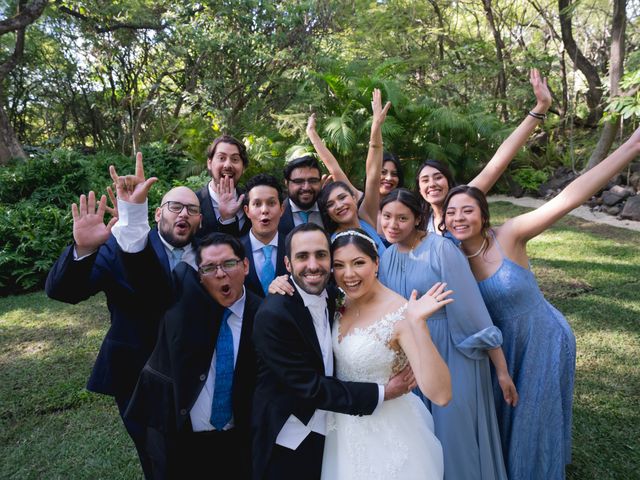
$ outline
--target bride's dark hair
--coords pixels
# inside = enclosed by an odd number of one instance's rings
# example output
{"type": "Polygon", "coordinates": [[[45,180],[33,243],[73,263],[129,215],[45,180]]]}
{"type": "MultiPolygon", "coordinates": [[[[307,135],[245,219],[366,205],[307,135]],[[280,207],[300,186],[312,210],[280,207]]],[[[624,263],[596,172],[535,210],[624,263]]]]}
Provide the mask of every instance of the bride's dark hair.
{"type": "Polygon", "coordinates": [[[378,258],[377,248],[374,241],[367,233],[360,229],[353,228],[337,233],[334,238],[331,244],[331,252],[332,256],[335,251],[340,248],[350,244],[354,245],[364,254],[371,258],[375,262],[378,258]]]}

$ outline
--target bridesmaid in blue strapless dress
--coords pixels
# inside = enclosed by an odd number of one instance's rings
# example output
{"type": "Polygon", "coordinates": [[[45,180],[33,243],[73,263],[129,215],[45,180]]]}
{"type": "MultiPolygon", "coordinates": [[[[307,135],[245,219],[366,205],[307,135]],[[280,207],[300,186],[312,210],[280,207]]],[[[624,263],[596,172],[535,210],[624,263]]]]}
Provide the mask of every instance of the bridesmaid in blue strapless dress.
{"type": "MultiPolygon", "coordinates": [[[[532,272],[507,258],[496,241],[496,246],[502,256],[502,263],[494,274],[478,283],[483,299],[495,324],[503,333],[503,349],[509,370],[520,396],[518,406],[513,408],[501,401],[495,402],[505,459],[510,479],[557,479],[564,478],[565,465],[571,462],[571,415],[576,353],[575,337],[568,323],[562,314],[545,300],[532,272]]],[[[500,386],[494,381],[495,398],[500,398],[500,386]]]]}
{"type": "Polygon", "coordinates": [[[555,197],[537,209],[509,219],[499,227],[490,231],[489,210],[484,193],[475,187],[464,185],[451,189],[444,203],[446,229],[460,241],[492,318],[503,334],[503,347],[509,370],[520,396],[518,405],[513,408],[498,404],[497,409],[508,476],[510,480],[560,480],[565,478],[565,465],[571,461],[571,414],[575,365],[575,338],[565,318],[545,300],[529,267],[529,260],[526,251],[527,242],[544,231],[569,212],[585,202],[640,153],[640,128],[633,135],[605,160],[577,178],[555,197]]]}

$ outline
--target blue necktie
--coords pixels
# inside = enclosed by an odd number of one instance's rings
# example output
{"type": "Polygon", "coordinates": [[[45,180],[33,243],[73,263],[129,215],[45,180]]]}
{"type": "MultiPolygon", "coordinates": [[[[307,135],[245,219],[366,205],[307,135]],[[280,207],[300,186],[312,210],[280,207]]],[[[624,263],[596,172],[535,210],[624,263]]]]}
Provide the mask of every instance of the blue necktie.
{"type": "Polygon", "coordinates": [[[171,252],[170,261],[170,267],[172,271],[178,264],[181,260],[184,252],[184,248],[174,248],[171,252]]]}
{"type": "Polygon", "coordinates": [[[298,213],[303,222],[304,223],[308,223],[309,219],[310,212],[306,211],[299,211],[298,213]]]}
{"type": "Polygon", "coordinates": [[[262,247],[262,251],[264,256],[264,262],[260,277],[260,281],[265,295],[267,295],[269,286],[275,277],[275,272],[271,258],[272,254],[273,246],[271,245],[266,245],[262,247]]]}
{"type": "Polygon", "coordinates": [[[228,324],[227,320],[231,313],[229,309],[225,308],[222,318],[215,349],[216,361],[216,371],[214,391],[210,421],[216,430],[222,430],[225,425],[231,420],[232,414],[232,391],[234,368],[234,360],[233,339],[231,330],[228,324]]]}

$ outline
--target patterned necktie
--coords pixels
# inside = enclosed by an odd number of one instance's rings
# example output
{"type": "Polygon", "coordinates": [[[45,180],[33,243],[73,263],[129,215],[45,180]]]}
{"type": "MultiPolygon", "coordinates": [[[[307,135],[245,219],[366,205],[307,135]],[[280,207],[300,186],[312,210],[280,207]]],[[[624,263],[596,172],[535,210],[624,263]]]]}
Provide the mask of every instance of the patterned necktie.
{"type": "Polygon", "coordinates": [[[176,267],[181,260],[184,253],[184,249],[182,248],[173,248],[170,259],[171,260],[171,264],[170,266],[172,271],[175,267],[176,267]]]}
{"type": "Polygon", "coordinates": [[[303,222],[304,223],[308,223],[309,219],[310,212],[306,211],[299,211],[298,213],[303,222]]]}
{"type": "Polygon", "coordinates": [[[231,313],[229,309],[225,308],[222,318],[215,349],[216,363],[216,371],[214,391],[210,421],[216,430],[222,430],[225,425],[229,422],[232,416],[232,391],[234,368],[234,360],[233,339],[231,330],[228,324],[227,320],[231,313]]]}
{"type": "Polygon", "coordinates": [[[260,276],[260,281],[265,295],[267,295],[269,286],[275,277],[275,272],[271,258],[272,254],[273,246],[271,245],[266,245],[262,247],[262,251],[264,256],[264,262],[260,276]]]}

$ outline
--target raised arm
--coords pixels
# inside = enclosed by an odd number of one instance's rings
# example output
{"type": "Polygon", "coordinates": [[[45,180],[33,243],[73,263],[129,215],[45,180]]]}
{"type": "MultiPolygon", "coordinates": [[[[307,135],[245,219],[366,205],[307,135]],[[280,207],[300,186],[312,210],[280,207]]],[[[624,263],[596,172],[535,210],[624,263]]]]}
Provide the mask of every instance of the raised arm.
{"type": "MultiPolygon", "coordinates": [[[[469,184],[476,187],[486,194],[490,190],[506,169],[517,153],[519,149],[523,147],[529,137],[536,127],[540,124],[542,120],[528,114],[521,123],[500,146],[492,158],[483,169],[469,184]]],[[[538,114],[545,115],[551,104],[552,100],[551,94],[548,88],[546,78],[542,78],[537,69],[531,69],[530,74],[530,80],[537,102],[535,107],[531,112],[538,114]]]]}
{"type": "Polygon", "coordinates": [[[324,164],[333,180],[344,182],[352,191],[356,192],[356,198],[359,199],[362,195],[362,193],[354,187],[340,166],[337,160],[326,146],[318,134],[316,128],[316,121],[315,112],[309,116],[306,131],[307,135],[318,155],[320,160],[324,164]]]}
{"type": "Polygon", "coordinates": [[[382,167],[383,151],[382,126],[384,122],[391,103],[387,102],[383,109],[382,104],[380,89],[373,89],[372,108],[373,115],[368,153],[366,161],[366,181],[364,197],[359,209],[359,216],[373,226],[377,226],[377,217],[379,209],[379,203],[380,195],[379,191],[380,185],[380,175],[382,167]]]}
{"type": "Polygon", "coordinates": [[[431,339],[426,320],[433,313],[454,300],[449,297],[451,290],[445,291],[446,284],[436,283],[428,292],[418,300],[415,289],[412,293],[404,320],[396,323],[396,329],[400,346],[407,356],[420,390],[434,403],[441,406],[445,405],[450,401],[452,394],[449,369],[437,350],[431,339]]]}
{"type": "Polygon", "coordinates": [[[523,243],[538,235],[551,226],[558,220],[571,211],[584,203],[593,195],[606,185],[611,178],[640,154],[640,127],[626,141],[609,156],[597,165],[574,180],[556,196],[545,204],[533,211],[518,216],[506,222],[501,229],[505,229],[512,240],[523,243]]]}

